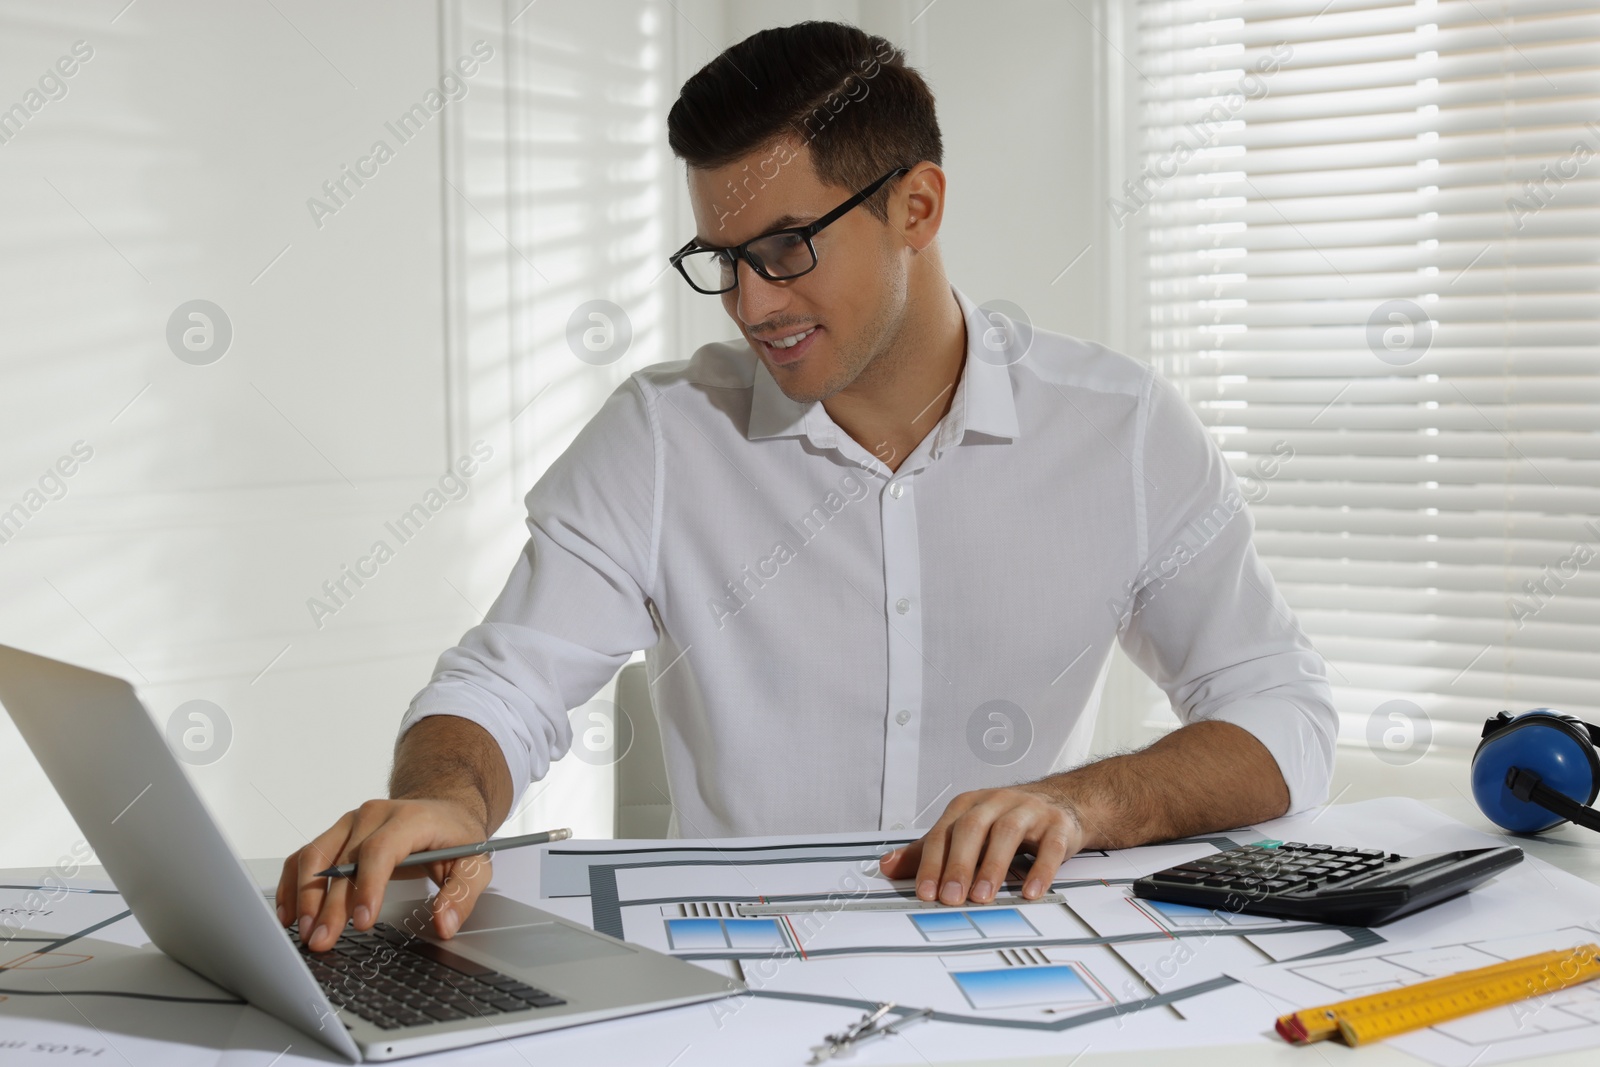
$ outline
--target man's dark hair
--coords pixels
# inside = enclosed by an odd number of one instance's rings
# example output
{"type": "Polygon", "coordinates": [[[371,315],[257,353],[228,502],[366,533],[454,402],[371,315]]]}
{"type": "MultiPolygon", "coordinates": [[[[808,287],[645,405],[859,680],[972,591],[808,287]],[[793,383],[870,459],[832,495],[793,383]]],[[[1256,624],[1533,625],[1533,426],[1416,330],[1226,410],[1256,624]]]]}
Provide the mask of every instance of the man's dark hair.
{"type": "MultiPolygon", "coordinates": [[[[942,145],[933,95],[918,71],[905,64],[905,54],[885,39],[840,22],[806,21],[789,26],[762,30],[725,50],[686,81],[668,115],[668,141],[673,153],[693,168],[715,169],[772,144],[786,134],[809,146],[816,174],[823,183],[860,191],[892,168],[927,161],[942,165],[942,145]]],[[[880,220],[887,221],[885,205],[892,187],[882,188],[863,204],[880,220]]],[[[753,171],[745,184],[775,177],[775,169],[759,176],[753,171]]]]}

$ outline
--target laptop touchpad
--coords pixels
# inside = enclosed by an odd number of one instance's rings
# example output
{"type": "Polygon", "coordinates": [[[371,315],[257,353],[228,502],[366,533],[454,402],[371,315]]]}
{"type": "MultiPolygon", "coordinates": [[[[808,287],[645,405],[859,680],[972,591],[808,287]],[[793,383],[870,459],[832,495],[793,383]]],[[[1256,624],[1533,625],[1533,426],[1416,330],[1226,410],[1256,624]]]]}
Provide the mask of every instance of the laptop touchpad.
{"type": "Polygon", "coordinates": [[[518,968],[532,968],[631,953],[631,949],[570,928],[558,923],[551,922],[479,932],[460,932],[448,943],[464,945],[481,954],[518,968]]]}

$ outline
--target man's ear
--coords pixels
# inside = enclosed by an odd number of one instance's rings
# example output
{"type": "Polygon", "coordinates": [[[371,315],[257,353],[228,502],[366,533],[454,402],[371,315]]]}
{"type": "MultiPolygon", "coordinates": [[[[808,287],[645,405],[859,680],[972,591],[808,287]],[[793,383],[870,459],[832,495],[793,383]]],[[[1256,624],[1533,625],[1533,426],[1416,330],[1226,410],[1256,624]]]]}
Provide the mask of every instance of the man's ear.
{"type": "Polygon", "coordinates": [[[946,183],[945,174],[940,166],[924,160],[901,178],[888,205],[889,223],[913,249],[924,251],[936,239],[942,220],[946,183]]]}

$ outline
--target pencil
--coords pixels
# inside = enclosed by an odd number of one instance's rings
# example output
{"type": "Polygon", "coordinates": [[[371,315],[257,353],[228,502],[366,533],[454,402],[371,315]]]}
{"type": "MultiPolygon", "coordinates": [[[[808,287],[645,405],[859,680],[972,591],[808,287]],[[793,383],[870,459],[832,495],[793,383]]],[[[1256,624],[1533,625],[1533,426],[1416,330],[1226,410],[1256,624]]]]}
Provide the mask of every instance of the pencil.
{"type": "MultiPolygon", "coordinates": [[[[569,839],[573,832],[567,827],[553,830],[525,835],[496,839],[490,839],[477,843],[413,853],[395,864],[396,868],[415,866],[474,855],[489,854],[503,850],[569,839]]],[[[358,865],[354,862],[331,867],[315,873],[315,877],[351,877],[356,873],[358,865]]]]}

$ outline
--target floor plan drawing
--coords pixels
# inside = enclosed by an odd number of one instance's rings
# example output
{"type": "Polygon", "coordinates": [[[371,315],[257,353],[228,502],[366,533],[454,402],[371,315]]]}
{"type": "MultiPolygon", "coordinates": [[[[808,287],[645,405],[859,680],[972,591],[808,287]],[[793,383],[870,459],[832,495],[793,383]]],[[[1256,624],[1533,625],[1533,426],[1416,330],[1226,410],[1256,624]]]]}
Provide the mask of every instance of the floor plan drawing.
{"type": "MultiPolygon", "coordinates": [[[[877,857],[898,840],[870,839],[819,846],[679,846],[551,848],[542,859],[544,897],[588,897],[594,928],[721,971],[744,981],[754,995],[870,1008],[889,1000],[909,1011],[931,1007],[935,1021],[1056,1033],[1153,1010],[1166,1020],[1187,1021],[1236,983],[1225,971],[1291,959],[1322,959],[1383,943],[1380,934],[1364,928],[1322,926],[1141,900],[1130,896],[1129,884],[1139,875],[1260,838],[1247,833],[1201,837],[1119,852],[1081,852],[1063,865],[1046,902],[1025,902],[1017,895],[1020,879],[1003,886],[1001,903],[957,908],[923,902],[878,874],[877,857]]],[[[1258,1015],[1260,998],[1248,993],[1258,1015]]]]}

